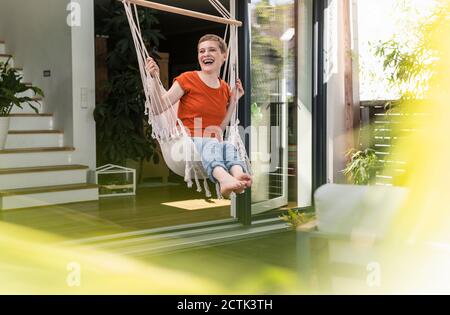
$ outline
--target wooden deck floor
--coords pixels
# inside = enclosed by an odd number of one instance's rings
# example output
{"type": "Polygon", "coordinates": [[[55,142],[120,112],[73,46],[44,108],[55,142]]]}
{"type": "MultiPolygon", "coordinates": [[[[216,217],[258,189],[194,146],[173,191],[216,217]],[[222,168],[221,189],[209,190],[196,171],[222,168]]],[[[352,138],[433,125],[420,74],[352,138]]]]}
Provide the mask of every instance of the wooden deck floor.
{"type": "Polygon", "coordinates": [[[171,226],[230,218],[230,206],[224,206],[193,210],[184,209],[165,205],[163,203],[185,200],[204,199],[204,193],[197,193],[194,188],[189,189],[183,184],[173,186],[138,188],[135,196],[129,196],[102,198],[98,201],[77,203],[63,205],[15,210],[0,211],[0,221],[26,226],[34,229],[48,232],[72,239],[82,238],[129,231],[171,226]]]}

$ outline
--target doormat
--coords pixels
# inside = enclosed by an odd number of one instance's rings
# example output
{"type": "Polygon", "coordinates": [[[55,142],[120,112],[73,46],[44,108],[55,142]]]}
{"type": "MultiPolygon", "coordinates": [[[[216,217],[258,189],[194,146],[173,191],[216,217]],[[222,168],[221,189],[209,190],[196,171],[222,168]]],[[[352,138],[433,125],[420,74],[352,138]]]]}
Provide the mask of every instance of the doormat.
{"type": "Polygon", "coordinates": [[[223,200],[215,199],[195,199],[191,200],[186,200],[173,202],[161,203],[164,205],[179,208],[186,210],[199,210],[212,208],[229,206],[231,205],[231,201],[230,200],[222,199],[223,200]]]}

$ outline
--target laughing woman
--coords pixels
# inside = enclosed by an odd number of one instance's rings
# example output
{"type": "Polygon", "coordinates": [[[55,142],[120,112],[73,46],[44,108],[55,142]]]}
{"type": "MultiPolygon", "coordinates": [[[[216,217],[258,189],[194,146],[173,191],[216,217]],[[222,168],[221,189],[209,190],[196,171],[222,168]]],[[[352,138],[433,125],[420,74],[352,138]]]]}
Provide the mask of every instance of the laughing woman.
{"type": "MultiPolygon", "coordinates": [[[[220,79],[220,70],[227,57],[227,44],[218,36],[209,34],[203,36],[198,43],[198,60],[201,71],[188,71],[175,78],[171,88],[167,91],[162,91],[162,96],[169,100],[168,104],[174,105],[179,101],[178,117],[186,128],[201,156],[203,166],[212,182],[219,183],[221,194],[227,198],[232,192],[241,193],[248,187],[252,186],[252,178],[248,173],[244,162],[238,158],[236,147],[232,144],[223,140],[223,132],[228,124],[237,101],[244,93],[241,81],[237,80],[235,89],[231,89],[227,83],[220,79]]],[[[148,58],[146,68],[153,75],[159,75],[159,69],[153,58],[148,58]]]]}

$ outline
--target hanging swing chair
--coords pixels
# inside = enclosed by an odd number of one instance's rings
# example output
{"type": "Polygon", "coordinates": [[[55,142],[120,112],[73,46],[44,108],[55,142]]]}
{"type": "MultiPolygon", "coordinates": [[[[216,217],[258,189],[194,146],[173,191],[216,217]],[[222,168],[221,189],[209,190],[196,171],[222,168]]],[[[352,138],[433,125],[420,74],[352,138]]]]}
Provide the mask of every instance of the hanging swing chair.
{"type": "MultiPolygon", "coordinates": [[[[138,0],[122,0],[128,20],[136,50],[145,96],[145,113],[149,118],[149,123],[152,127],[152,137],[157,140],[160,145],[163,157],[168,167],[176,174],[183,177],[189,188],[195,180],[198,192],[202,191],[200,180],[203,180],[206,197],[211,197],[207,182],[207,175],[202,165],[200,155],[178,116],[178,104],[170,104],[169,100],[161,96],[164,89],[159,76],[152,76],[145,67],[149,54],[145,45],[140,29],[137,6],[141,6],[173,13],[216,22],[226,24],[224,40],[228,39],[227,59],[225,63],[222,79],[226,80],[233,89],[237,79],[238,60],[237,29],[242,23],[233,19],[232,16],[218,0],[208,0],[223,17],[220,17],[146,1],[138,0]]],[[[234,108],[229,125],[226,130],[225,139],[236,147],[239,159],[245,163],[248,173],[251,174],[251,165],[238,129],[239,122],[237,116],[238,105],[236,100],[234,104],[228,104],[234,108]]],[[[219,185],[215,184],[218,199],[222,199],[219,185]]]]}

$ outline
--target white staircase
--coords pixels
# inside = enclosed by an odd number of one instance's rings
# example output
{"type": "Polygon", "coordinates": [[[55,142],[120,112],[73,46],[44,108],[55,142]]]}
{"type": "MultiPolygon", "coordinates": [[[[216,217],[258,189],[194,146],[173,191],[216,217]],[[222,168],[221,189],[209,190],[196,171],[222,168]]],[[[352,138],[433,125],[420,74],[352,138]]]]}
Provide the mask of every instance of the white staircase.
{"type": "MultiPolygon", "coordinates": [[[[44,99],[36,98],[39,104],[34,105],[40,110],[38,114],[27,104],[23,104],[23,109],[16,107],[12,110],[8,136],[4,150],[0,150],[0,210],[6,210],[94,200],[98,200],[98,186],[87,183],[88,166],[72,164],[72,155],[76,149],[64,146],[63,139],[63,131],[53,129],[53,114],[43,112],[44,99]]],[[[5,43],[0,40],[0,61],[6,62],[11,56],[6,53],[5,43]]],[[[23,95],[34,97],[29,92],[23,95]]],[[[9,65],[13,65],[13,58],[9,65]]]]}

